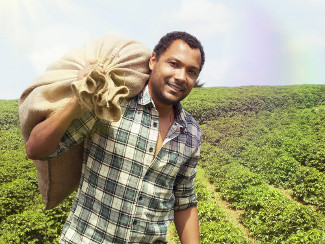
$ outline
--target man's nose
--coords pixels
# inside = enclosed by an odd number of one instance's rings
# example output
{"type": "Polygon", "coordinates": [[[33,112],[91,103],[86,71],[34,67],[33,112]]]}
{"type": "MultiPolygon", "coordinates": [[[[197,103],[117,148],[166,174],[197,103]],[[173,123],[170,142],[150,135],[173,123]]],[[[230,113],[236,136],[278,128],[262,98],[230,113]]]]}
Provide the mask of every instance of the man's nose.
{"type": "Polygon", "coordinates": [[[186,70],[184,69],[178,69],[175,76],[176,79],[183,82],[186,80],[186,70]]]}

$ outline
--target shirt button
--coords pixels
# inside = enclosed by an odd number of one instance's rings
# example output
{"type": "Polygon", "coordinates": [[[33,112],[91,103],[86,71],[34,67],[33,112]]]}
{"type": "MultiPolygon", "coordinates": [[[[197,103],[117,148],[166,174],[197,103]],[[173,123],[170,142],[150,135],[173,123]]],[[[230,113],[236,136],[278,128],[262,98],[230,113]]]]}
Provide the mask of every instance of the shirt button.
{"type": "Polygon", "coordinates": [[[133,222],[133,225],[136,225],[137,223],[137,221],[135,219],[133,222]]]}
{"type": "Polygon", "coordinates": [[[154,127],[157,127],[157,123],[155,121],[153,124],[154,127]]]}
{"type": "Polygon", "coordinates": [[[149,149],[149,152],[153,152],[153,148],[151,146],[149,149]]]}
{"type": "Polygon", "coordinates": [[[142,196],[139,196],[139,197],[140,202],[143,198],[142,196]]]}

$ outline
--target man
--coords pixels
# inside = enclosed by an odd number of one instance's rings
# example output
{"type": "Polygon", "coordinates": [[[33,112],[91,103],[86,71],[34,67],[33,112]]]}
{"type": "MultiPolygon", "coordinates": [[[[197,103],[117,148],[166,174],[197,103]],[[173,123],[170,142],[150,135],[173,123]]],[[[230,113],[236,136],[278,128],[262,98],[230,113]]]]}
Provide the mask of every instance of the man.
{"type": "MultiPolygon", "coordinates": [[[[182,108],[180,101],[186,97],[194,86],[205,60],[202,46],[196,38],[185,32],[171,32],[162,38],[154,49],[148,65],[151,71],[147,85],[138,96],[121,104],[123,116],[118,122],[110,122],[98,119],[92,112],[86,112],[78,119],[81,110],[76,99],[72,99],[66,106],[41,123],[35,126],[26,145],[27,155],[33,159],[53,157],[68,149],[71,145],[84,142],[84,160],[79,188],[69,216],[63,228],[60,243],[165,243],[167,230],[173,218],[182,243],[199,243],[199,232],[196,194],[193,189],[201,141],[201,130],[193,118],[182,108]]],[[[80,79],[88,74],[89,67],[94,68],[95,62],[91,60],[80,74],[80,79]]],[[[104,72],[101,66],[97,66],[98,71],[104,72]]]]}

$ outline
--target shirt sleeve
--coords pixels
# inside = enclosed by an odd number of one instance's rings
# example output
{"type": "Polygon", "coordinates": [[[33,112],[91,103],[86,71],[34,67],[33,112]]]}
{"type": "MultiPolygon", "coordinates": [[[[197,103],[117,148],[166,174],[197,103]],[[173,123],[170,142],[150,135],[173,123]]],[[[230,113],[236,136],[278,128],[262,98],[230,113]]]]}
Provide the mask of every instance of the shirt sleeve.
{"type": "Polygon", "coordinates": [[[84,139],[90,136],[93,129],[98,119],[94,114],[93,112],[87,111],[86,111],[81,118],[73,120],[72,122],[63,136],[58,146],[58,147],[54,153],[45,158],[40,159],[43,160],[48,160],[62,154],[62,152],[67,151],[70,147],[70,146],[82,143],[84,139]]]}
{"type": "Polygon", "coordinates": [[[197,170],[197,166],[200,156],[200,146],[193,154],[191,158],[182,166],[178,175],[176,178],[174,189],[175,202],[174,206],[174,210],[183,210],[193,206],[197,206],[197,195],[195,191],[194,192],[195,187],[194,182],[197,170]]]}

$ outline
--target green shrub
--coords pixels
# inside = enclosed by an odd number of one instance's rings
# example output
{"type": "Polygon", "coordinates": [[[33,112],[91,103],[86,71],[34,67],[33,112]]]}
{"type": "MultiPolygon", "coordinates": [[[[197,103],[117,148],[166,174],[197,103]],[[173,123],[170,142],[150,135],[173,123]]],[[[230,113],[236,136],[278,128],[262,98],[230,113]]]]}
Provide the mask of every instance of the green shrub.
{"type": "Polygon", "coordinates": [[[288,239],[293,234],[314,229],[319,229],[323,231],[325,230],[324,220],[325,221],[323,216],[315,212],[312,208],[297,204],[288,199],[286,200],[271,200],[267,202],[267,206],[256,211],[254,210],[246,210],[243,216],[243,222],[250,230],[253,235],[257,240],[269,243],[279,243],[288,239]]]}
{"type": "Polygon", "coordinates": [[[21,179],[17,179],[11,182],[0,185],[0,222],[5,218],[10,215],[17,214],[34,205],[35,205],[35,198],[38,193],[38,188],[36,179],[28,179],[25,178],[21,179]]]}
{"type": "Polygon", "coordinates": [[[0,243],[30,243],[41,244],[46,243],[48,244],[53,243],[57,240],[58,236],[58,230],[52,227],[43,211],[40,209],[35,210],[30,210],[22,212],[19,214],[12,215],[6,218],[6,220],[1,223],[0,232],[1,236],[0,243]]]}
{"type": "Polygon", "coordinates": [[[260,209],[267,208],[270,202],[275,200],[280,201],[284,201],[288,199],[285,195],[277,189],[270,188],[268,185],[265,184],[261,185],[249,186],[243,193],[241,197],[240,202],[236,202],[232,204],[238,208],[243,209],[247,211],[259,211],[260,209]]]}
{"type": "Polygon", "coordinates": [[[318,206],[321,211],[325,212],[325,176],[323,172],[321,172],[314,168],[310,168],[301,168],[297,173],[296,177],[295,182],[293,182],[294,195],[297,199],[306,203],[311,204],[318,206]]]}
{"type": "MultiPolygon", "coordinates": [[[[320,171],[325,172],[325,148],[323,147],[319,148],[315,148],[315,152],[313,154],[309,154],[306,160],[306,166],[312,167],[315,168],[320,171]]],[[[323,143],[322,145],[324,145],[323,143]]]]}
{"type": "Polygon", "coordinates": [[[202,244],[221,243],[229,243],[244,244],[249,243],[248,239],[242,236],[242,233],[230,223],[228,222],[221,221],[219,222],[206,222],[200,223],[200,236],[201,242],[202,244]]]}
{"type": "Polygon", "coordinates": [[[24,148],[23,147],[23,141],[21,133],[19,128],[17,127],[12,127],[14,128],[9,128],[6,130],[2,130],[1,128],[0,145],[0,151],[12,151],[20,149],[24,148]]]}
{"type": "Polygon", "coordinates": [[[307,244],[305,243],[312,244],[324,244],[325,242],[325,232],[322,230],[316,229],[312,229],[312,230],[300,232],[296,234],[291,235],[287,240],[282,243],[285,244],[307,244]]]}
{"type": "MultiPolygon", "coordinates": [[[[23,178],[29,178],[30,180],[30,174],[34,174],[35,178],[36,177],[35,170],[35,168],[32,162],[27,160],[19,161],[18,162],[13,159],[14,160],[6,160],[1,162],[2,166],[0,166],[0,184],[8,183],[13,181],[18,178],[22,179],[23,178]]],[[[1,189],[1,184],[0,187],[1,189]]]]}
{"type": "Polygon", "coordinates": [[[220,168],[217,174],[217,178],[215,180],[216,189],[220,189],[221,194],[226,200],[230,201],[235,204],[235,203],[240,202],[243,195],[247,188],[251,186],[256,186],[266,184],[261,177],[238,163],[230,163],[220,168]]]}
{"type": "Polygon", "coordinates": [[[236,226],[232,223],[226,220],[226,215],[224,211],[220,207],[216,205],[216,201],[215,197],[214,192],[210,192],[207,188],[207,181],[204,177],[203,172],[199,167],[195,183],[196,187],[196,191],[198,195],[198,210],[200,231],[200,235],[201,243],[249,243],[247,237],[245,237],[243,232],[236,226]]]}

